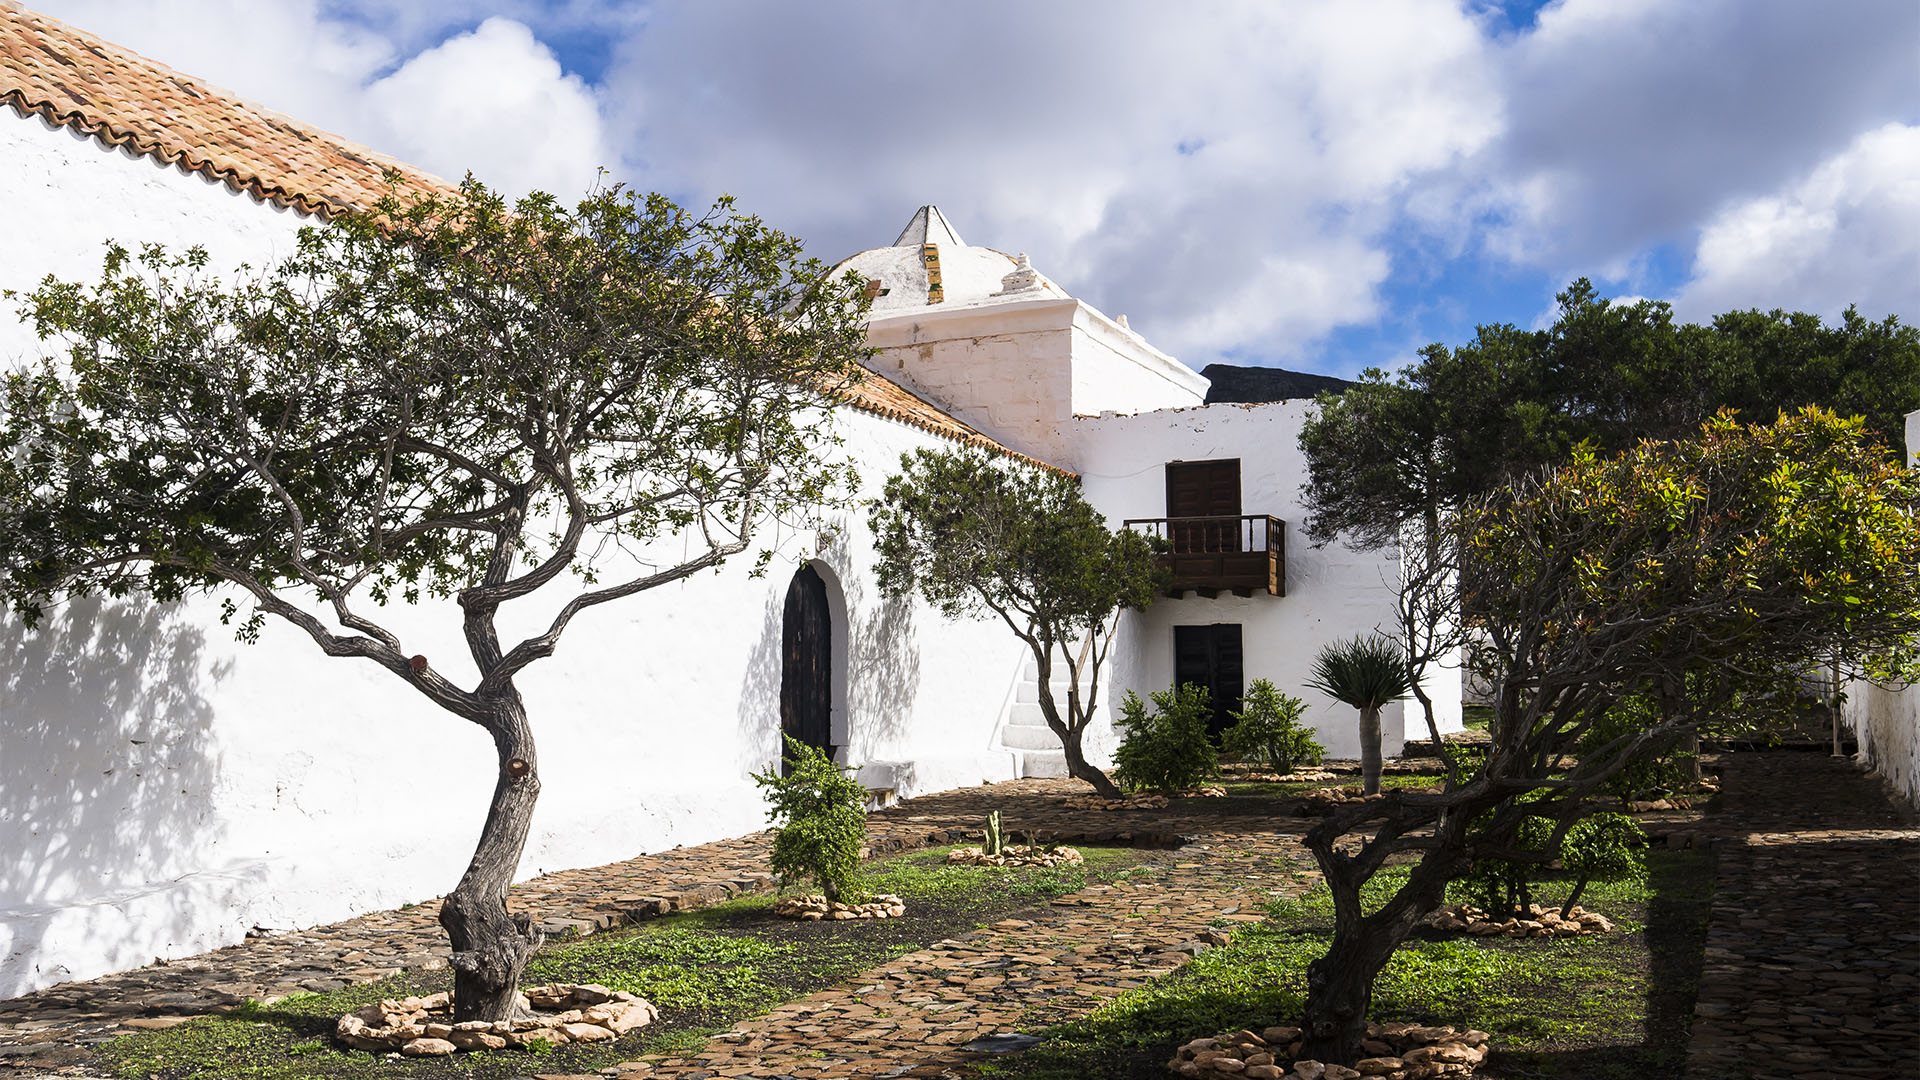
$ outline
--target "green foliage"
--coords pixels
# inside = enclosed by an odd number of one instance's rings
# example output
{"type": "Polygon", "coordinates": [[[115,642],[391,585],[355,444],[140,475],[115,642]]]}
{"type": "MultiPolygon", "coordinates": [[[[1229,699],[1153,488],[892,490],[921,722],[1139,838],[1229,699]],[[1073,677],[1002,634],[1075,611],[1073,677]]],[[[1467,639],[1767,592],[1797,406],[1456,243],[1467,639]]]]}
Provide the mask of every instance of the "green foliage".
{"type": "MultiPolygon", "coordinates": [[[[1624,807],[1632,800],[1654,792],[1675,790],[1687,785],[1691,779],[1674,748],[1630,756],[1603,783],[1603,787],[1624,807]]],[[[1658,725],[1661,719],[1657,702],[1650,695],[1636,694],[1614,703],[1595,719],[1580,738],[1580,753],[1592,756],[1636,733],[1658,725]]]]}
{"type": "MultiPolygon", "coordinates": [[[[807,511],[846,487],[851,473],[809,411],[850,380],[865,349],[859,294],[783,235],[721,202],[705,217],[614,186],[569,208],[540,192],[512,204],[470,180],[455,194],[380,204],[301,232],[290,258],[233,283],[211,277],[205,252],[111,247],[96,285],[50,281],[26,299],[39,335],[60,340],[60,353],[6,378],[0,426],[0,592],[29,619],[61,593],[146,591],[163,600],[225,582],[241,586],[256,610],[240,618],[246,635],[263,612],[302,622],[287,596],[320,597],[331,604],[496,590],[475,611],[530,592],[565,571],[593,582],[593,552],[684,530],[737,540],[765,516],[807,511]]],[[[651,575],[583,593],[583,607],[660,583],[651,575]]],[[[735,549],[717,540],[702,567],[735,549]]]]}
{"type": "Polygon", "coordinates": [[[751,778],[765,791],[769,804],[768,818],[777,828],[772,847],[772,867],[784,885],[811,877],[831,900],[838,900],[856,871],[865,834],[865,791],[819,750],[783,734],[790,772],[782,777],[774,767],[751,778]]]}
{"type": "Polygon", "coordinates": [[[1706,325],[1676,324],[1664,302],[1610,303],[1581,278],[1559,295],[1559,315],[1553,327],[1535,332],[1508,325],[1481,326],[1471,342],[1452,349],[1437,343],[1422,350],[1419,362],[1393,375],[1373,368],[1339,397],[1323,395],[1299,438],[1310,468],[1305,492],[1309,534],[1320,541],[1342,533],[1372,548],[1399,544],[1404,522],[1430,520],[1441,509],[1462,506],[1509,481],[1564,462],[1575,446],[1586,444],[1605,454],[1628,450],[1641,438],[1686,439],[1722,407],[1761,423],[1811,404],[1863,417],[1882,442],[1896,442],[1903,414],[1920,406],[1920,332],[1892,317],[1873,324],[1850,309],[1835,327],[1804,313],[1731,312],[1706,325]]]}
{"type": "Polygon", "coordinates": [[[1321,649],[1314,661],[1308,685],[1358,709],[1376,709],[1407,694],[1412,687],[1403,654],[1391,640],[1374,635],[1333,642],[1321,649]]]}
{"type": "Polygon", "coordinates": [[[1208,737],[1208,720],[1212,713],[1208,690],[1195,684],[1183,684],[1166,691],[1152,692],[1153,712],[1131,691],[1122,702],[1121,714],[1116,723],[1123,737],[1115,752],[1116,775],[1124,785],[1135,790],[1175,791],[1190,788],[1219,775],[1218,756],[1208,737]]]}
{"type": "Polygon", "coordinates": [[[1506,847],[1516,853],[1537,853],[1539,860],[1516,857],[1484,856],[1475,860],[1469,872],[1460,880],[1491,918],[1498,920],[1514,915],[1521,918],[1531,902],[1531,886],[1544,869],[1546,846],[1551,839],[1553,828],[1550,822],[1538,816],[1528,816],[1521,819],[1506,847]]]}
{"type": "Polygon", "coordinates": [[[997,613],[1024,636],[1033,635],[1048,643],[1071,642],[1100,629],[1117,609],[1147,607],[1162,581],[1147,538],[1130,530],[1110,531],[1101,515],[1082,496],[1074,477],[967,447],[953,450],[918,450],[902,457],[901,471],[887,480],[882,497],[872,505],[870,521],[879,555],[878,578],[887,595],[917,593],[949,617],[997,613]]]}
{"type": "Polygon", "coordinates": [[[1636,821],[1622,814],[1605,812],[1594,814],[1577,822],[1567,831],[1560,848],[1563,866],[1577,876],[1576,885],[1563,907],[1563,914],[1569,913],[1590,880],[1617,880],[1644,873],[1645,867],[1642,851],[1646,842],[1645,833],[1636,821]]]}
{"type": "Polygon", "coordinates": [[[1228,753],[1244,760],[1257,759],[1266,761],[1274,771],[1284,775],[1301,765],[1318,763],[1325,755],[1325,747],[1315,740],[1313,729],[1299,722],[1306,706],[1302,700],[1280,692],[1268,679],[1257,679],[1250,686],[1243,700],[1243,711],[1230,713],[1238,722],[1222,733],[1223,748],[1228,753]]]}

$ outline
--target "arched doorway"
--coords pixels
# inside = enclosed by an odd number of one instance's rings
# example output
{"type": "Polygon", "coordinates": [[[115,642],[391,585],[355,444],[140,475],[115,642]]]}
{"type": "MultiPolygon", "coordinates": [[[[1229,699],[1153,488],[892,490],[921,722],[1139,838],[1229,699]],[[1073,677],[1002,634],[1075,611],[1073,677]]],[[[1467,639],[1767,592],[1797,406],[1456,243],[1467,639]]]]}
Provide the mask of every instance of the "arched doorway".
{"type": "Polygon", "coordinates": [[[833,622],[826,582],[810,564],[796,573],[786,594],[783,622],[782,647],[781,725],[783,733],[831,755],[833,688],[833,622]]]}

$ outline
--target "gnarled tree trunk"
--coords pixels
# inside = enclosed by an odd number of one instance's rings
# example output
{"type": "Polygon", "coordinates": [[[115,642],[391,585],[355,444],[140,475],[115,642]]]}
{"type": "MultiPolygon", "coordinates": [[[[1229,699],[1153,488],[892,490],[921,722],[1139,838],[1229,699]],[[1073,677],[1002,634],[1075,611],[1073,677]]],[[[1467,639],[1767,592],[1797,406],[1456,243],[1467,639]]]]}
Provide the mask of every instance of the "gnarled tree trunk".
{"type": "Polygon", "coordinates": [[[481,723],[494,738],[500,770],[481,837],[467,871],[440,908],[439,921],[450,937],[452,950],[454,1021],[513,1019],[522,971],[541,939],[526,913],[510,914],[506,905],[507,891],[522,854],[540,786],[532,735],[519,694],[510,685],[481,723]]]}
{"type": "Polygon", "coordinates": [[[1346,856],[1333,850],[1334,834],[1317,839],[1310,835],[1308,841],[1324,874],[1335,908],[1335,928],[1327,954],[1309,964],[1299,1057],[1350,1066],[1364,1056],[1360,1044],[1365,1039],[1367,1017],[1377,976],[1420,919],[1442,903],[1448,876],[1440,866],[1449,861],[1447,852],[1432,854],[1415,867],[1407,883],[1388,902],[1370,916],[1363,913],[1359,892],[1366,878],[1352,871],[1346,856]]]}
{"type": "Polygon", "coordinates": [[[1089,783],[1103,798],[1116,799],[1123,797],[1123,793],[1104,772],[1085,760],[1082,742],[1087,716],[1078,700],[1077,690],[1071,692],[1069,703],[1069,720],[1063,720],[1051,687],[1052,663],[1046,645],[1036,645],[1038,701],[1043,717],[1052,731],[1060,738],[1070,777],[1089,783]]]}

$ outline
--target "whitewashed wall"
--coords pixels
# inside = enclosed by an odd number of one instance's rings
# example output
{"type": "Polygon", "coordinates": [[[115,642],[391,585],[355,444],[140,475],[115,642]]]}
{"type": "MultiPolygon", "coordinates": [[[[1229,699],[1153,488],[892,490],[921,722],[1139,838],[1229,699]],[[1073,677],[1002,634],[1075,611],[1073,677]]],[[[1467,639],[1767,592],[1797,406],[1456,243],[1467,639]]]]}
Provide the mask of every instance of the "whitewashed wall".
{"type": "MultiPolygon", "coordinates": [[[[455,883],[478,836],[495,768],[489,740],[370,663],[324,657],[302,634],[273,622],[248,646],[219,624],[217,597],[162,607],[140,601],[79,601],[54,610],[36,633],[0,618],[0,997],[231,943],[252,927],[297,928],[439,895],[455,883]]],[[[999,623],[949,623],[921,605],[878,597],[864,513],[850,509],[827,531],[768,535],[780,554],[764,578],[749,575],[750,559],[581,615],[553,656],[520,678],[538,739],[543,787],[520,877],[759,830],[764,806],[747,776],[777,754],[781,615],[792,572],[814,557],[830,582],[848,653],[835,728],[852,765],[884,760],[902,795],[1012,776],[1011,756],[994,748],[994,731],[1021,649],[999,623]]],[[[0,207],[0,287],[30,288],[48,273],[91,280],[104,239],[206,246],[219,267],[286,254],[300,217],[0,109],[0,177],[10,196],[0,207]]],[[[860,413],[839,413],[842,434],[871,494],[909,448],[940,443],[920,430],[860,413]]],[[[385,611],[409,648],[457,677],[471,672],[450,604],[385,611]]],[[[14,308],[0,314],[0,355],[17,360],[38,350],[14,308]]],[[[502,628],[525,631],[546,620],[528,613],[502,628]]]]}
{"type": "MultiPolygon", "coordinates": [[[[91,138],[0,107],[0,176],[6,184],[6,198],[0,201],[0,290],[30,291],[48,274],[88,282],[97,280],[108,238],[134,250],[146,242],[181,248],[197,244],[207,249],[214,269],[225,274],[243,261],[259,266],[291,253],[295,231],[312,219],[229,190],[224,184],[106,146],[91,138]]],[[[20,302],[0,299],[0,367],[38,350],[30,328],[19,323],[20,302]]]]}
{"type": "Polygon", "coordinates": [[[919,310],[874,318],[869,340],[878,351],[869,365],[1007,446],[1049,462],[1072,457],[1070,418],[1109,410],[1124,413],[1199,405],[1204,399],[1206,380],[1083,303],[1068,297],[919,310]]]}
{"type": "MultiPolygon", "coordinates": [[[[1849,683],[1842,717],[1855,734],[1858,744],[1855,758],[1884,778],[1896,793],[1912,806],[1920,807],[1920,686],[1882,687],[1862,680],[1849,683]]],[[[1904,427],[1908,467],[1920,470],[1920,409],[1907,415],[1904,427]]]]}
{"type": "MultiPolygon", "coordinates": [[[[1310,401],[1292,401],[1258,405],[1228,404],[1118,416],[1080,417],[1074,421],[1075,460],[1088,499],[1117,527],[1123,519],[1165,516],[1164,466],[1168,461],[1240,458],[1243,513],[1273,515],[1287,522],[1286,596],[1163,599],[1125,621],[1115,648],[1112,702],[1129,689],[1143,696],[1173,683],[1173,626],[1240,622],[1247,682],[1263,677],[1309,704],[1307,716],[1334,757],[1358,756],[1357,712],[1306,686],[1314,656],[1328,642],[1377,629],[1391,630],[1399,567],[1392,553],[1357,552],[1338,543],[1314,549],[1302,537],[1299,489],[1307,470],[1296,439],[1310,401]]],[[[1407,737],[1424,737],[1425,725],[1416,701],[1390,705],[1383,715],[1384,751],[1396,755],[1407,737]]],[[[1445,668],[1426,681],[1442,731],[1460,730],[1459,671],[1445,668]]]]}

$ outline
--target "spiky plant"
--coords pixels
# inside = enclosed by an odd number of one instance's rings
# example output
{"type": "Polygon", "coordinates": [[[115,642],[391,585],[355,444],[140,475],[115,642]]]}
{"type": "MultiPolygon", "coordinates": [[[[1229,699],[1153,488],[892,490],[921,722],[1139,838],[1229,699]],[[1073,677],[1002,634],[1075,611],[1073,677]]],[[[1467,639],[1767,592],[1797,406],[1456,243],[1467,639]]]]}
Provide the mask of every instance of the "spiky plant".
{"type": "Polygon", "coordinates": [[[1379,794],[1381,769],[1380,708],[1410,692],[1411,682],[1403,655],[1395,643],[1376,634],[1330,643],[1318,653],[1308,685],[1360,710],[1360,737],[1363,790],[1366,795],[1379,794]]]}

